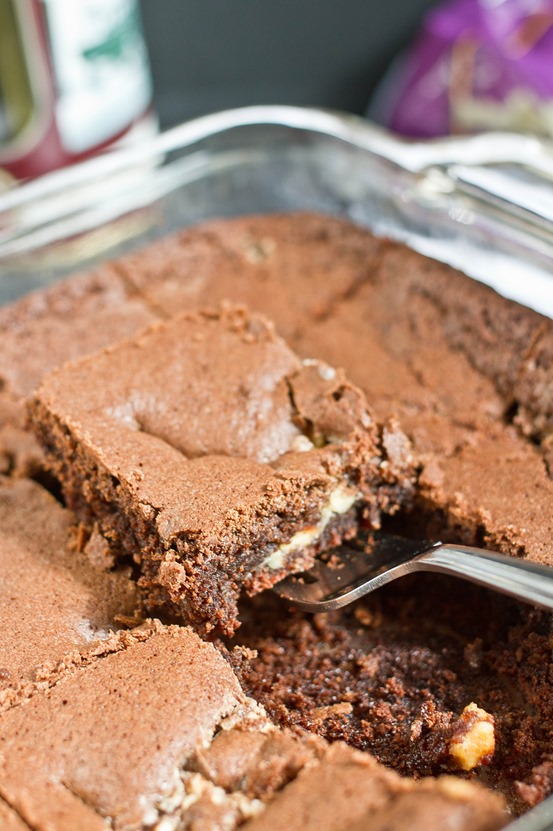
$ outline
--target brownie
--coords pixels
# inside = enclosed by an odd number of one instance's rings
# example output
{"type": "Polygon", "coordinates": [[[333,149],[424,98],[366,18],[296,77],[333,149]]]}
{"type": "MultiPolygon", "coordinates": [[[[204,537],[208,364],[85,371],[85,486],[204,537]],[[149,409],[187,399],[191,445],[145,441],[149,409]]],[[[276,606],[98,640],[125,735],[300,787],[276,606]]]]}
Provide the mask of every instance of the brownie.
{"type": "MultiPolygon", "coordinates": [[[[412,508],[384,523],[405,534],[448,537],[551,563],[551,383],[553,323],[451,269],[337,218],[300,214],[215,221],[183,232],[106,267],[90,277],[71,280],[18,302],[0,313],[0,470],[11,475],[35,475],[42,463],[40,449],[21,428],[21,400],[53,366],[130,335],[152,320],[230,300],[270,316],[298,355],[344,368],[349,378],[364,391],[379,422],[396,415],[412,443],[418,473],[412,508]],[[97,294],[86,289],[87,281],[103,285],[97,294]]],[[[551,617],[457,581],[422,576],[399,582],[341,612],[314,618],[289,609],[266,593],[250,601],[240,615],[247,621],[231,643],[242,644],[232,657],[244,689],[262,703],[283,730],[267,735],[267,727],[237,722],[195,751],[186,763],[187,813],[177,819],[183,828],[228,828],[254,817],[259,804],[272,804],[272,794],[282,796],[282,813],[271,821],[294,824],[310,797],[296,782],[318,768],[327,752],[295,734],[304,730],[369,751],[386,765],[412,777],[455,772],[455,777],[405,789],[370,817],[371,827],[475,826],[474,813],[487,822],[491,793],[466,787],[474,779],[506,795],[512,811],[519,814],[553,792],[551,662],[551,617]],[[473,722],[494,727],[495,751],[469,771],[458,768],[450,747],[461,742],[473,722]]],[[[142,630],[112,632],[109,637],[48,663],[47,651],[38,655],[41,670],[36,677],[32,659],[22,675],[36,680],[23,691],[33,707],[72,678],[84,679],[109,657],[113,667],[143,634],[142,630]]],[[[78,538],[89,562],[113,568],[113,545],[89,522],[78,538]]],[[[12,799],[0,788],[0,817],[21,827],[12,799]]],[[[338,812],[330,811],[340,777],[333,765],[327,811],[339,823],[338,812]]],[[[162,818],[159,831],[173,831],[174,815],[162,818]]],[[[367,816],[360,816],[350,827],[367,827],[367,816]]],[[[97,823],[96,805],[91,805],[87,821],[97,823]]],[[[23,700],[9,692],[6,707],[23,700]]],[[[351,756],[344,767],[366,764],[351,756]]],[[[34,817],[23,827],[43,828],[34,817]]],[[[89,709],[100,717],[102,704],[89,709]]]]}
{"type": "Polygon", "coordinates": [[[0,310],[0,377],[3,387],[18,396],[25,396],[32,392],[48,370],[68,360],[95,350],[114,341],[130,335],[155,320],[155,315],[140,297],[134,295],[114,269],[108,265],[96,271],[69,279],[41,291],[33,292],[0,310]]]}
{"type": "Polygon", "coordinates": [[[2,631],[2,646],[0,654],[0,709],[7,707],[40,686],[59,664],[83,661],[92,652],[109,648],[111,638],[116,628],[115,619],[119,616],[133,616],[136,605],[136,592],[127,570],[109,573],[91,568],[85,555],[71,550],[73,517],[56,502],[51,495],[34,483],[26,480],[10,480],[0,477],[0,525],[2,532],[0,547],[0,580],[3,588],[0,603],[0,627],[2,631]]]}
{"type": "Polygon", "coordinates": [[[0,727],[1,766],[0,795],[35,829],[105,829],[112,820],[116,828],[152,827],[164,811],[186,799],[180,769],[197,747],[208,743],[225,720],[245,716],[250,708],[230,668],[211,645],[203,643],[188,629],[167,629],[156,625],[127,634],[125,648],[65,673],[55,685],[32,696],[23,706],[15,707],[4,714],[0,727]]]}
{"type": "Polygon", "coordinates": [[[553,400],[547,378],[553,359],[553,326],[550,320],[505,298],[457,271],[394,242],[376,239],[370,232],[333,217],[299,214],[214,221],[172,237],[118,263],[118,271],[165,316],[222,298],[247,302],[251,308],[269,315],[300,356],[316,356],[344,369],[353,382],[361,386],[379,417],[397,415],[412,440],[422,472],[416,514],[424,517],[429,533],[481,545],[544,562],[551,562],[549,540],[553,530],[548,508],[553,494],[549,465],[553,463],[550,426],[553,400]],[[518,499],[508,498],[514,488],[518,499]]]}
{"type": "Polygon", "coordinates": [[[400,778],[378,765],[369,757],[337,743],[328,752],[318,766],[306,767],[286,789],[276,796],[263,812],[247,826],[248,831],[332,831],[339,829],[379,829],[383,831],[399,831],[403,828],[413,831],[441,831],[445,828],[467,828],[491,831],[502,826],[506,819],[501,817],[501,804],[497,797],[473,786],[447,778],[432,781],[426,780],[416,784],[400,778]]]}
{"type": "Polygon", "coordinates": [[[511,414],[530,436],[539,438],[551,430],[553,415],[553,394],[547,376],[553,362],[553,333],[550,320],[531,310],[498,295],[488,287],[470,280],[451,268],[414,252],[410,252],[406,270],[404,252],[401,247],[393,246],[386,251],[379,267],[381,287],[386,282],[392,293],[397,287],[399,274],[410,298],[418,297],[437,311],[445,338],[450,349],[463,352],[478,372],[492,380],[511,410],[511,414]]]}
{"type": "MultiPolygon", "coordinates": [[[[553,525],[549,508],[553,499],[553,487],[546,457],[547,438],[543,445],[521,432],[517,415],[530,405],[515,401],[507,375],[514,358],[476,358],[484,350],[485,331],[468,342],[452,331],[459,285],[466,290],[462,295],[467,306],[474,288],[474,314],[486,302],[488,317],[500,320],[505,301],[489,289],[440,264],[427,265],[426,258],[402,248],[401,268],[398,252],[392,249],[382,260],[373,277],[329,316],[306,329],[294,346],[300,354],[313,354],[346,369],[350,378],[363,389],[380,419],[393,412],[411,440],[420,470],[413,514],[425,534],[485,547],[548,564],[553,562],[551,544],[553,525]],[[444,270],[439,303],[426,291],[428,272],[444,270]]],[[[512,303],[512,317],[528,317],[528,329],[539,318],[539,326],[553,332],[552,322],[512,303]]],[[[516,327],[511,341],[507,323],[502,330],[504,349],[511,357],[521,345],[516,343],[516,327]]],[[[489,335],[492,348],[497,344],[489,335]]]]}
{"type": "Polygon", "coordinates": [[[299,361],[266,319],[236,307],[217,312],[185,315],[157,325],[133,339],[66,366],[46,378],[29,406],[34,428],[71,509],[75,510],[83,526],[108,540],[118,559],[132,554],[141,571],[140,585],[147,592],[149,609],[160,605],[185,619],[230,632],[237,626],[236,601],[242,590],[253,593],[277,583],[287,572],[309,568],[317,552],[354,534],[361,523],[372,528],[379,527],[381,512],[392,514],[411,497],[413,474],[409,445],[393,421],[376,422],[361,392],[331,367],[314,360],[299,361]]]}
{"type": "MultiPolygon", "coordinates": [[[[440,831],[465,825],[469,828],[492,829],[496,827],[498,821],[497,806],[489,802],[487,792],[474,793],[474,788],[451,778],[442,777],[436,780],[424,780],[418,786],[403,794],[391,804],[370,815],[370,831],[387,831],[392,828],[396,831],[440,831]]],[[[367,819],[363,818],[358,822],[350,826],[351,831],[362,831],[367,828],[367,819]]]]}
{"type": "Polygon", "coordinates": [[[246,217],[228,221],[213,221],[188,229],[119,260],[114,266],[124,278],[160,315],[172,316],[178,311],[211,306],[229,299],[247,305],[251,310],[267,314],[275,323],[280,334],[290,341],[311,322],[331,314],[336,304],[350,296],[370,277],[387,243],[346,221],[328,216],[305,213],[297,216],[277,215],[246,217]]]}
{"type": "MultiPolygon", "coordinates": [[[[445,538],[484,546],[551,564],[551,387],[550,382],[552,321],[504,298],[458,272],[395,243],[382,242],[375,256],[367,256],[371,266],[358,281],[352,277],[349,291],[338,293],[325,309],[287,331],[299,355],[314,355],[344,369],[362,387],[380,419],[394,413],[412,440],[420,470],[413,510],[401,528],[408,533],[445,538]]],[[[387,656],[388,668],[401,661],[403,682],[394,693],[378,675],[382,698],[392,695],[392,709],[380,706],[370,747],[390,764],[411,766],[411,773],[450,765],[449,753],[438,760],[454,724],[472,696],[494,712],[498,730],[498,749],[491,766],[480,771],[505,792],[518,812],[534,804],[553,791],[553,764],[549,750],[553,729],[549,668],[551,662],[550,615],[529,615],[525,624],[513,626],[508,606],[496,612],[505,625],[496,642],[481,649],[478,631],[466,636],[460,656],[436,675],[435,660],[448,641],[432,645],[439,595],[428,603],[426,576],[413,587],[413,606],[400,588],[392,587],[406,609],[405,628],[421,635],[422,644],[398,644],[386,628],[375,625],[375,639],[387,656]],[[386,739],[406,700],[415,702],[422,682],[441,713],[425,752],[409,754],[386,739]],[[532,705],[530,714],[512,692],[520,688],[532,705]],[[471,665],[480,662],[480,671],[460,684],[471,665]],[[419,608],[423,608],[428,627],[420,626],[419,608]],[[456,672],[457,684],[446,678],[456,672]],[[413,666],[413,654],[421,664],[413,666]]],[[[245,642],[262,649],[250,689],[288,724],[298,720],[327,736],[358,740],[346,723],[354,718],[338,711],[319,721],[303,717],[301,699],[314,711],[332,689],[340,705],[339,689],[351,647],[348,632],[356,633],[355,625],[327,624],[336,640],[331,658],[326,638],[316,627],[305,641],[295,641],[296,618],[289,622],[281,610],[281,625],[289,630],[284,637],[273,621],[273,629],[245,642]],[[302,679],[300,668],[312,660],[319,672],[302,679]]],[[[282,297],[289,291],[267,262],[297,234],[301,223],[325,225],[327,218],[296,216],[285,231],[285,218],[278,218],[277,245],[271,245],[265,217],[210,223],[216,249],[211,258],[207,246],[202,257],[201,279],[195,281],[186,261],[180,267],[178,251],[184,239],[192,253],[203,232],[190,231],[145,255],[144,272],[136,260],[137,286],[145,274],[149,296],[158,296],[162,312],[195,303],[221,281],[226,292],[227,265],[234,261],[231,249],[245,232],[257,242],[256,223],[264,230],[264,280],[282,286],[282,296],[277,302],[252,287],[248,302],[274,316],[281,326],[282,297]]],[[[299,252],[296,267],[304,286],[316,281],[316,266],[299,252]]],[[[340,232],[344,249],[350,232],[357,252],[362,245],[357,229],[331,219],[334,234],[340,232]]],[[[462,586],[455,585],[443,601],[456,609],[452,599],[458,596],[480,608],[462,586]]],[[[374,644],[362,640],[357,657],[373,654],[374,644]]],[[[238,279],[231,297],[240,298],[247,289],[238,279]]],[[[490,626],[485,615],[477,615],[481,634],[490,626]]],[[[423,733],[430,728],[432,712],[423,721],[423,733]]],[[[409,727],[417,716],[402,711],[409,727]]],[[[365,737],[371,737],[372,710],[365,737]]],[[[456,621],[449,619],[448,628],[453,633],[456,621]]],[[[260,612],[251,625],[258,628],[260,612]]]]}
{"type": "Polygon", "coordinates": [[[57,365],[100,348],[116,340],[130,335],[155,320],[157,315],[125,282],[112,268],[106,267],[95,272],[71,278],[44,290],[31,293],[12,304],[0,309],[0,472],[18,475],[33,475],[42,466],[42,454],[32,435],[26,432],[21,403],[36,387],[45,373],[57,365]]]}
{"type": "Polygon", "coordinates": [[[436,794],[447,800],[458,829],[490,831],[501,828],[508,818],[500,798],[469,784],[410,782],[388,771],[367,756],[342,745],[330,746],[309,736],[276,729],[256,704],[244,696],[229,665],[212,645],[201,641],[190,629],[150,622],[125,635],[122,649],[82,666],[71,668],[47,689],[36,692],[24,705],[10,709],[0,721],[0,813],[3,805],[35,831],[81,829],[163,831],[170,829],[209,829],[221,831],[282,827],[296,812],[295,823],[302,816],[325,822],[318,827],[340,831],[375,810],[381,818],[388,809],[400,814],[405,795],[417,796],[430,807],[436,794]],[[321,795],[337,784],[336,801],[331,809],[321,795]]]}

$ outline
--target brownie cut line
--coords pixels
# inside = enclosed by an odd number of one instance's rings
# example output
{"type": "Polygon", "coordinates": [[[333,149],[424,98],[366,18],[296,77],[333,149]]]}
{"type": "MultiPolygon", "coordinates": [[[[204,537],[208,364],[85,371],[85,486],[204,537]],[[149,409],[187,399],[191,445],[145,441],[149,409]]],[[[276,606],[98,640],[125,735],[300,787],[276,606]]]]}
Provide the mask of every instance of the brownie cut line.
{"type": "Polygon", "coordinates": [[[360,526],[379,527],[381,512],[394,513],[412,495],[414,474],[409,443],[392,419],[378,424],[359,389],[348,382],[343,373],[315,360],[300,360],[276,334],[270,322],[239,307],[185,314],[151,327],[142,334],[60,368],[48,375],[28,405],[32,423],[54,474],[59,478],[68,506],[75,511],[93,548],[108,547],[115,559],[133,554],[149,612],[161,608],[209,630],[215,626],[230,634],[237,626],[237,601],[242,591],[252,594],[275,584],[287,573],[308,568],[318,552],[354,535],[360,526]]]}

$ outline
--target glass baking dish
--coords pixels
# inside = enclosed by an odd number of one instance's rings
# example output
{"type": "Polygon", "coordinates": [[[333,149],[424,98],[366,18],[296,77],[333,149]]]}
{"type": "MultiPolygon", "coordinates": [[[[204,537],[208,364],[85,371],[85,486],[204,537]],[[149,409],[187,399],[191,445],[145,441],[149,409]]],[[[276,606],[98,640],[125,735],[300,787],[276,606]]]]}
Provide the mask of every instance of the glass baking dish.
{"type": "Polygon", "coordinates": [[[553,317],[553,149],[538,138],[508,134],[489,134],[469,138],[414,142],[401,140],[358,117],[333,112],[281,106],[261,106],[221,112],[181,125],[141,145],[120,150],[50,175],[0,195],[0,303],[67,274],[146,243],[175,230],[212,217],[276,211],[313,210],[344,216],[458,267],[510,297],[553,317]]]}
{"type": "MultiPolygon", "coordinates": [[[[403,240],[412,247],[454,265],[506,295],[553,317],[553,149],[537,138],[502,134],[414,143],[401,140],[359,118],[339,113],[290,107],[266,106],[227,111],[198,119],[160,135],[145,144],[113,152],[0,194],[0,303],[4,303],[32,289],[42,287],[67,274],[87,268],[177,230],[210,218],[256,213],[310,210],[346,217],[380,234],[403,240]]],[[[553,826],[553,797],[508,826],[513,831],[542,831],[553,826]]]]}

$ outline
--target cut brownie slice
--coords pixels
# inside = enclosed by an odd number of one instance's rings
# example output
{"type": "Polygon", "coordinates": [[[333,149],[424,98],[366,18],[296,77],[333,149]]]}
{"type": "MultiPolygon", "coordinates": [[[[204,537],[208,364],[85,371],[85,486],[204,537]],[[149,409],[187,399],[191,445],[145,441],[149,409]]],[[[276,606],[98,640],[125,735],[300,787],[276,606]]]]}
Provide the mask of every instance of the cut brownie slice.
{"type": "Polygon", "coordinates": [[[154,326],[138,337],[61,368],[49,375],[29,405],[35,430],[62,485],[67,502],[88,530],[104,536],[117,556],[134,555],[150,605],[165,605],[189,620],[232,633],[237,625],[237,599],[242,589],[252,594],[277,582],[289,571],[308,568],[317,552],[354,534],[361,522],[377,528],[382,511],[392,513],[412,495],[413,472],[408,442],[393,422],[376,423],[361,392],[338,371],[316,361],[300,361],[265,319],[234,307],[218,313],[194,313],[154,326]]]}
{"type": "MultiPolygon", "coordinates": [[[[244,696],[230,668],[212,645],[204,643],[187,628],[167,628],[155,623],[126,634],[125,645],[118,652],[66,673],[53,687],[31,697],[23,706],[15,707],[3,716],[0,728],[0,795],[35,829],[123,829],[152,828],[164,813],[170,813],[182,803],[195,801],[185,790],[189,780],[182,768],[194,751],[208,744],[225,719],[240,720],[256,709],[244,696]]],[[[268,721],[259,716],[262,725],[268,721]]]]}

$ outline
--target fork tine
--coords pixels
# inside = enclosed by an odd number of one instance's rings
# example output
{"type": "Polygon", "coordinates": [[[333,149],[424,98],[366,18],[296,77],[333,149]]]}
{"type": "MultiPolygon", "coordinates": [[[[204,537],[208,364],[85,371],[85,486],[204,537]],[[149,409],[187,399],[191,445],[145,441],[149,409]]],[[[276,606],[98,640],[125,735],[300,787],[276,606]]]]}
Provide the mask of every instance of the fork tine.
{"type": "Polygon", "coordinates": [[[324,560],[318,559],[312,569],[305,573],[289,576],[274,587],[274,591],[282,598],[307,611],[327,611],[345,606],[361,596],[410,571],[413,559],[433,545],[427,542],[415,541],[380,533],[372,535],[364,534],[348,543],[326,552],[324,560]]]}

